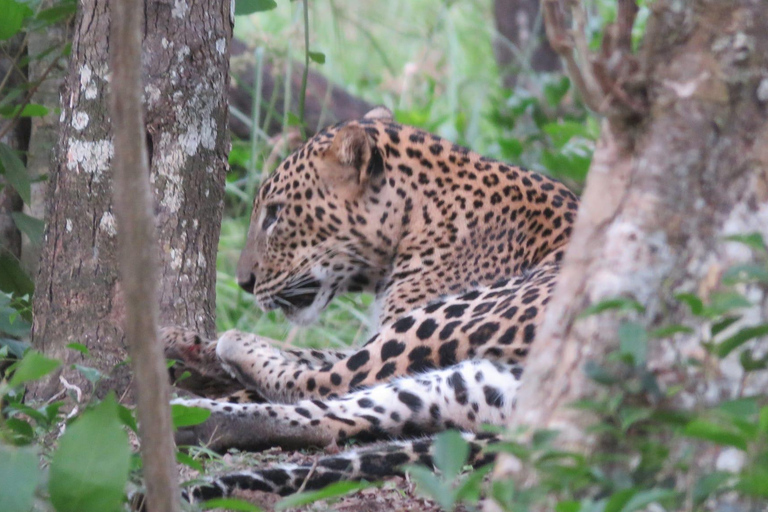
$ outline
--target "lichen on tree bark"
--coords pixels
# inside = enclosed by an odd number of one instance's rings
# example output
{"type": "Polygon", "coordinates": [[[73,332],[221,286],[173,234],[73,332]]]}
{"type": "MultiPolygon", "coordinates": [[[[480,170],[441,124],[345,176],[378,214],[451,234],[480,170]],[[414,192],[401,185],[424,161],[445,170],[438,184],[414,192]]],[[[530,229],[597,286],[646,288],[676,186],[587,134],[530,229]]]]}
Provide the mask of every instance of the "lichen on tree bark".
{"type": "MultiPolygon", "coordinates": [[[[182,325],[213,336],[215,332],[215,258],[220,226],[229,140],[227,129],[227,101],[228,53],[232,24],[228,2],[164,2],[147,0],[144,4],[146,18],[143,48],[144,97],[157,230],[160,242],[160,324],[182,325]]],[[[125,390],[130,379],[124,365],[126,352],[121,325],[124,316],[123,299],[116,272],[116,228],[111,205],[111,162],[113,151],[107,102],[110,73],[108,59],[109,8],[106,0],[81,1],[73,42],[70,69],[62,97],[61,131],[47,195],[47,224],[36,285],[33,343],[38,349],[67,362],[95,366],[110,377],[95,392],[111,389],[125,390]],[[72,342],[86,344],[94,357],[86,361],[82,355],[65,347],[72,342]]],[[[33,387],[33,396],[44,398],[53,395],[59,387],[58,375],[33,387]]],[[[91,386],[80,374],[64,370],[69,381],[87,391],[91,386]]]]}

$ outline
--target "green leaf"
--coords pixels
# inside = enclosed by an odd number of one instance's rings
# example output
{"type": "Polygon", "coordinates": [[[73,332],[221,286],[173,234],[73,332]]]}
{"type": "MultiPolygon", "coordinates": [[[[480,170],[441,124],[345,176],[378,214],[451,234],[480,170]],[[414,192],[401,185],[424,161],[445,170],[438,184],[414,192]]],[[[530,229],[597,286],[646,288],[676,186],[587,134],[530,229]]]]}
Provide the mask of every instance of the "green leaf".
{"type": "Polygon", "coordinates": [[[554,512],[579,512],[581,509],[581,504],[576,501],[567,500],[569,501],[563,501],[558,503],[555,507],[554,512]]]}
{"type": "Polygon", "coordinates": [[[51,501],[58,512],[107,512],[120,510],[125,496],[125,487],[130,467],[130,449],[127,436],[118,417],[117,406],[114,394],[110,394],[98,405],[70,424],[59,442],[59,446],[51,461],[49,489],[51,501]]]}
{"type": "Polygon", "coordinates": [[[19,32],[25,19],[33,15],[33,11],[25,4],[17,2],[13,0],[0,0],[0,12],[2,12],[0,19],[0,40],[5,40],[11,38],[19,32]]]}
{"type": "Polygon", "coordinates": [[[586,138],[589,134],[586,127],[583,123],[579,123],[572,121],[559,121],[561,122],[549,123],[543,126],[542,130],[550,136],[556,149],[562,149],[568,141],[569,141],[574,137],[582,137],[586,138]]]}
{"type": "Polygon", "coordinates": [[[765,369],[768,367],[768,354],[758,359],[754,358],[751,350],[745,350],[740,353],[739,357],[741,365],[746,372],[752,372],[765,369]]]}
{"type": "Polygon", "coordinates": [[[66,345],[67,348],[77,351],[83,354],[84,355],[89,356],[90,354],[88,347],[83,344],[75,342],[73,342],[66,345]]]}
{"type": "Polygon", "coordinates": [[[693,315],[698,316],[702,316],[704,309],[704,305],[702,300],[697,296],[693,294],[689,293],[680,293],[674,296],[678,301],[682,302],[689,306],[693,315]]]}
{"type": "Polygon", "coordinates": [[[13,444],[29,444],[34,438],[34,429],[28,422],[19,418],[8,418],[5,422],[5,426],[13,432],[14,436],[13,444]]]}
{"type": "Polygon", "coordinates": [[[633,512],[644,509],[652,503],[668,500],[673,497],[677,496],[677,492],[671,489],[650,489],[637,492],[622,508],[620,512],[633,512]]]}
{"type": "Polygon", "coordinates": [[[560,76],[557,81],[551,81],[544,86],[543,90],[544,96],[550,106],[555,107],[559,105],[563,98],[570,88],[570,79],[566,76],[560,76]]]}
{"type": "Polygon", "coordinates": [[[727,317],[719,321],[714,323],[711,328],[711,333],[713,337],[716,336],[742,318],[737,316],[738,317],[727,317]]]}
{"type": "Polygon", "coordinates": [[[752,306],[752,303],[739,293],[733,292],[715,292],[711,294],[710,305],[707,309],[707,313],[711,316],[727,313],[735,309],[748,308],[752,306]]]}
{"type": "Polygon", "coordinates": [[[736,484],[736,489],[748,494],[765,498],[768,497],[768,469],[761,467],[755,467],[747,471],[742,475],[740,481],[736,484]]]}
{"type": "Polygon", "coordinates": [[[744,419],[748,419],[756,417],[759,412],[758,402],[756,397],[746,397],[725,401],[719,404],[718,409],[735,418],[744,419]]]}
{"type": "Polygon", "coordinates": [[[308,54],[309,58],[313,61],[319,64],[324,64],[326,60],[326,58],[325,54],[321,52],[317,52],[309,51],[308,54]]]}
{"type": "Polygon", "coordinates": [[[50,8],[40,11],[36,17],[36,19],[50,23],[58,21],[68,16],[76,14],[77,3],[73,1],[65,0],[50,8]]]}
{"type": "Polygon", "coordinates": [[[461,471],[467,460],[469,453],[469,445],[462,437],[460,433],[454,430],[450,430],[437,435],[434,441],[434,453],[433,457],[435,465],[442,474],[443,478],[450,481],[456,478],[461,471]]]}
{"type": "Polygon", "coordinates": [[[730,473],[721,471],[701,476],[695,483],[693,489],[693,499],[695,504],[702,504],[707,499],[726,482],[734,476],[730,473]]]}
{"type": "Polygon", "coordinates": [[[732,446],[746,451],[747,443],[745,438],[742,434],[718,424],[702,419],[695,419],[688,424],[684,430],[684,434],[688,436],[709,441],[719,445],[732,446]]]}
{"type": "Polygon", "coordinates": [[[77,364],[73,364],[72,367],[77,370],[90,382],[94,385],[100,381],[103,377],[102,373],[98,369],[82,365],[77,364]]]}
{"type": "Polygon", "coordinates": [[[443,509],[448,511],[453,510],[455,501],[454,494],[448,483],[441,479],[430,470],[422,466],[408,466],[407,469],[411,479],[415,482],[419,491],[424,495],[436,501],[443,509]]]}
{"type": "Polygon", "coordinates": [[[277,3],[273,0],[235,0],[235,15],[244,15],[271,10],[277,8],[277,3]]]}
{"type": "Polygon", "coordinates": [[[49,109],[42,105],[36,104],[27,104],[22,107],[21,105],[10,106],[0,109],[0,116],[7,118],[12,118],[18,115],[20,117],[42,117],[48,114],[49,109]]]}
{"type": "Polygon", "coordinates": [[[44,229],[44,224],[43,220],[35,218],[20,212],[12,212],[12,217],[17,228],[29,238],[32,243],[36,244],[40,244],[42,240],[44,229]]]}
{"type": "Polygon", "coordinates": [[[31,328],[31,324],[22,318],[16,310],[10,307],[0,307],[0,332],[4,333],[7,335],[22,338],[29,335],[31,328]]]}
{"type": "Polygon", "coordinates": [[[362,481],[358,482],[352,481],[340,481],[331,484],[320,490],[295,494],[287,497],[278,502],[275,506],[275,510],[282,510],[297,507],[320,500],[324,500],[339,497],[349,493],[374,486],[374,484],[362,481]]]}
{"type": "MultiPolygon", "coordinates": [[[[7,347],[10,354],[17,358],[21,358],[26,350],[31,346],[28,342],[20,341],[8,338],[4,338],[0,337],[0,347],[7,347]]],[[[0,316],[0,325],[1,327],[3,318],[4,317],[0,316]]],[[[0,326],[0,331],[4,331],[3,330],[0,326]]]]}
{"type": "MultiPolygon", "coordinates": [[[[204,471],[203,465],[188,454],[181,451],[176,451],[176,458],[177,462],[185,465],[201,473],[205,472],[204,471]]],[[[220,507],[223,508],[229,508],[227,507],[220,507]]]]}
{"type": "Polygon", "coordinates": [[[488,465],[481,468],[475,469],[464,478],[456,488],[454,502],[466,502],[475,503],[479,500],[483,487],[482,485],[484,477],[493,469],[493,465],[488,465]]]}
{"type": "Polygon", "coordinates": [[[617,383],[617,378],[596,362],[591,359],[584,364],[584,371],[587,376],[596,382],[605,385],[611,385],[617,383]]]}
{"type": "Polygon", "coordinates": [[[654,330],[649,333],[649,338],[667,338],[672,336],[676,334],[691,334],[694,332],[692,328],[682,325],[674,324],[672,325],[664,326],[654,330]]]}
{"type": "Polygon", "coordinates": [[[209,418],[211,414],[210,410],[198,407],[191,407],[180,404],[171,404],[171,413],[173,426],[177,429],[183,427],[193,426],[202,423],[209,418]]]}
{"type": "Polygon", "coordinates": [[[36,380],[44,376],[53,371],[60,366],[61,362],[55,359],[48,358],[36,351],[29,350],[16,368],[9,382],[9,387],[15,387],[27,382],[36,380]]]}
{"type": "Polygon", "coordinates": [[[619,326],[618,335],[620,343],[620,353],[631,358],[635,366],[641,366],[645,364],[647,357],[647,334],[643,326],[634,322],[624,322],[619,326]]]}
{"type": "Polygon", "coordinates": [[[745,327],[715,347],[715,353],[719,358],[724,358],[734,350],[750,340],[768,335],[768,324],[760,324],[755,326],[745,327]]]}
{"type": "Polygon", "coordinates": [[[768,283],[768,269],[764,264],[749,263],[745,263],[732,266],[725,271],[722,278],[723,283],[727,285],[731,285],[744,282],[753,282],[768,283]]]}
{"type": "Polygon", "coordinates": [[[256,512],[260,512],[262,509],[252,503],[242,500],[234,498],[216,498],[204,502],[201,506],[202,510],[221,509],[233,511],[256,512]]]}
{"type": "Polygon", "coordinates": [[[623,431],[627,431],[630,427],[639,421],[645,420],[651,417],[653,412],[650,408],[640,407],[629,407],[624,407],[618,412],[621,420],[621,427],[623,431]]]}
{"type": "Polygon", "coordinates": [[[522,142],[516,138],[502,137],[497,141],[502,152],[504,159],[511,161],[518,160],[523,153],[524,149],[525,149],[522,142]]]}
{"type": "Polygon", "coordinates": [[[637,489],[624,489],[616,492],[610,497],[604,509],[604,512],[620,512],[624,510],[624,507],[637,492],[637,489]]]}
{"type": "Polygon", "coordinates": [[[640,303],[633,299],[621,297],[607,299],[593,304],[582,311],[578,316],[578,318],[582,318],[601,313],[610,310],[633,310],[642,313],[645,309],[640,303]]]}
{"type": "Polygon", "coordinates": [[[31,204],[31,187],[29,178],[24,164],[12,149],[7,144],[0,142],[0,172],[4,173],[7,181],[17,192],[21,197],[25,204],[31,204]]]}
{"type": "Polygon", "coordinates": [[[757,232],[752,233],[732,235],[725,238],[725,240],[738,242],[746,245],[761,252],[766,252],[766,245],[761,234],[757,232]]]}
{"type": "Polygon", "coordinates": [[[758,427],[759,431],[765,434],[768,434],[768,406],[761,408],[759,412],[758,421],[758,427]]]}
{"type": "Polygon", "coordinates": [[[138,434],[138,427],[137,422],[135,418],[134,411],[118,403],[118,416],[123,425],[124,425],[131,429],[133,432],[138,434]]]}
{"type": "Polygon", "coordinates": [[[34,291],[34,284],[21,266],[19,260],[8,251],[0,247],[0,291],[22,295],[31,295],[34,291]]]}
{"type": "Polygon", "coordinates": [[[9,446],[0,445],[0,509],[4,512],[29,512],[32,508],[34,493],[40,479],[40,471],[38,467],[38,455],[34,449],[28,448],[17,448],[9,446]]]}

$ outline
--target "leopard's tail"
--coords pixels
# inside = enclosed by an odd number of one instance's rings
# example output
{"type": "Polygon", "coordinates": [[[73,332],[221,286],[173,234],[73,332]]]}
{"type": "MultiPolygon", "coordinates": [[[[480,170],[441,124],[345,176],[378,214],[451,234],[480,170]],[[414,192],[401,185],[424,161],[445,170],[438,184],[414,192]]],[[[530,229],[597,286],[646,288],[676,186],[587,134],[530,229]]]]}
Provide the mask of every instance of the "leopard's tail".
{"type": "MultiPolygon", "coordinates": [[[[263,491],[286,496],[301,490],[308,491],[320,489],[332,483],[344,480],[361,480],[376,481],[387,477],[403,475],[403,466],[410,464],[419,464],[433,468],[433,437],[412,440],[394,441],[343,452],[337,455],[321,457],[312,464],[284,464],[261,470],[233,472],[213,479],[207,484],[193,489],[185,493],[185,497],[191,501],[199,501],[228,496],[238,489],[263,491]]],[[[477,467],[490,463],[495,459],[495,453],[487,452],[485,448],[499,439],[494,434],[484,434],[465,433],[461,434],[470,446],[468,464],[477,467]]]]}

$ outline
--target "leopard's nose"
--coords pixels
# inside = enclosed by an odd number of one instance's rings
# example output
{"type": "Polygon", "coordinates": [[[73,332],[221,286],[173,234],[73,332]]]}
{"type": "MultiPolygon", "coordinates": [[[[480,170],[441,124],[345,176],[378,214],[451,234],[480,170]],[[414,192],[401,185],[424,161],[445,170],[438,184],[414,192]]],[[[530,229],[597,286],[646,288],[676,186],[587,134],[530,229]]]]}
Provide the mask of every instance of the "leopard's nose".
{"type": "Polygon", "coordinates": [[[238,275],[237,280],[238,284],[241,288],[247,292],[252,294],[254,289],[255,281],[255,276],[251,271],[245,276],[238,275]]]}

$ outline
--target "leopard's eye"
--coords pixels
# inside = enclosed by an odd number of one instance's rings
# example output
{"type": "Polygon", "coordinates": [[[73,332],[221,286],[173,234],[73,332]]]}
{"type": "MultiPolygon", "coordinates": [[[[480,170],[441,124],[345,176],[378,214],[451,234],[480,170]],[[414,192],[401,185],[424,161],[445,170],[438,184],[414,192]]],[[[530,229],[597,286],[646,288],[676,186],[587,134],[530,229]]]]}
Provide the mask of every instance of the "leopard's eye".
{"type": "Polygon", "coordinates": [[[280,203],[274,203],[265,207],[265,212],[262,227],[263,230],[266,230],[276,222],[278,218],[278,216],[284,205],[280,203]]]}

